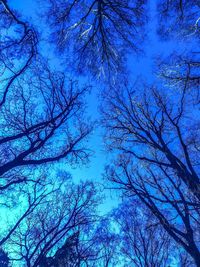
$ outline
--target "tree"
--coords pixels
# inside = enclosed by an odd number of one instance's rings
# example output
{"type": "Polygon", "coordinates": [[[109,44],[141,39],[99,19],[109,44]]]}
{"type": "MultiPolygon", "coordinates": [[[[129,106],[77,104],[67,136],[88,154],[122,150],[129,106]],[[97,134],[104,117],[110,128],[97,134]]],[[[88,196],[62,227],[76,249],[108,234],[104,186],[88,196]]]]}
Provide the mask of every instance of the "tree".
{"type": "Polygon", "coordinates": [[[172,243],[169,237],[163,228],[158,225],[158,222],[146,208],[137,201],[132,199],[128,199],[123,202],[117,209],[113,211],[113,219],[119,229],[119,237],[122,241],[120,245],[120,253],[122,258],[124,255],[124,266],[129,266],[146,267],[150,266],[153,267],[168,266],[173,258],[173,248],[172,243]]]}
{"type": "MultiPolygon", "coordinates": [[[[45,185],[48,189],[52,187],[52,181],[48,181],[48,182],[41,178],[34,182],[31,189],[29,186],[29,184],[23,185],[20,184],[20,197],[18,200],[18,204],[12,206],[8,201],[7,206],[7,208],[10,212],[12,215],[12,220],[10,221],[13,221],[13,217],[15,217],[15,213],[14,210],[17,209],[18,211],[15,219],[16,219],[14,223],[12,222],[13,223],[8,222],[8,226],[4,227],[4,231],[1,235],[0,244],[1,246],[5,244],[11,237],[15,232],[26,217],[31,215],[34,210],[42,203],[44,202],[45,198],[51,194],[55,191],[59,189],[60,188],[54,188],[46,190],[47,189],[43,189],[45,185]],[[21,212],[21,217],[20,215],[21,212]]],[[[3,197],[7,200],[5,196],[3,197]]],[[[14,194],[13,191],[12,194],[14,194]]],[[[16,196],[13,197],[16,198],[16,196]]],[[[18,193],[17,196],[19,195],[18,193]]]]}
{"type": "Polygon", "coordinates": [[[7,254],[8,253],[5,253],[1,248],[0,251],[0,261],[1,267],[9,267],[9,258],[7,254]]]}
{"type": "MultiPolygon", "coordinates": [[[[0,140],[0,144],[2,148],[2,165],[0,168],[0,174],[3,175],[14,168],[22,166],[39,165],[50,162],[53,162],[73,154],[75,160],[87,157],[86,151],[78,146],[81,141],[90,133],[91,127],[79,119],[84,107],[83,101],[83,97],[88,89],[88,86],[79,89],[76,81],[69,79],[62,73],[51,72],[49,68],[42,65],[43,70],[37,66],[33,68],[27,73],[19,78],[17,83],[10,89],[10,93],[2,110],[1,121],[1,127],[2,137],[0,140]],[[63,134],[62,142],[58,140],[58,135],[59,131],[63,134]],[[56,142],[57,146],[51,150],[52,142],[56,142]],[[6,150],[7,146],[9,146],[9,150],[6,150]]],[[[10,182],[4,185],[1,189],[5,189],[10,186],[10,182]]]]}
{"type": "Polygon", "coordinates": [[[1,33],[0,48],[0,63],[1,67],[0,76],[0,129],[1,133],[0,142],[0,173],[1,179],[0,186],[1,208],[5,208],[6,214],[12,214],[13,209],[17,210],[21,204],[20,199],[27,202],[27,206],[16,218],[15,223],[10,215],[12,223],[7,230],[1,235],[0,244],[3,245],[8,241],[23,221],[37,206],[39,201],[37,198],[31,201],[27,183],[34,187],[34,184],[42,183],[44,187],[49,185],[49,182],[45,175],[47,163],[53,163],[65,158],[66,163],[75,164],[86,162],[90,153],[83,143],[93,128],[90,124],[85,122],[84,113],[85,107],[84,98],[90,87],[86,86],[79,87],[78,82],[70,78],[65,74],[51,69],[48,62],[43,57],[38,54],[37,47],[37,35],[34,29],[31,27],[12,11],[6,1],[0,1],[0,29],[1,33]]]}
{"type": "Polygon", "coordinates": [[[107,167],[107,175],[110,180],[116,183],[129,195],[137,196],[140,201],[145,204],[170,236],[190,254],[198,267],[200,258],[199,243],[199,201],[200,197],[199,192],[200,185],[199,174],[199,137],[197,127],[199,123],[198,111],[192,103],[192,99],[189,94],[184,91],[178,91],[175,98],[175,91],[171,97],[170,93],[166,95],[153,88],[147,88],[142,97],[134,97],[134,92],[137,88],[131,89],[126,87],[121,90],[115,90],[106,97],[107,107],[104,111],[105,118],[104,122],[107,128],[108,133],[106,137],[111,149],[116,149],[121,152],[119,159],[115,162],[114,167],[107,167]]]}
{"type": "Polygon", "coordinates": [[[85,152],[77,147],[79,142],[90,132],[91,128],[79,120],[80,115],[83,111],[83,96],[88,89],[88,86],[79,89],[76,81],[67,78],[65,74],[50,70],[48,64],[40,61],[32,63],[32,55],[35,51],[32,42],[27,36],[27,31],[32,33],[26,24],[20,21],[10,10],[6,2],[2,1],[3,11],[2,24],[5,20],[5,29],[12,30],[12,23],[19,24],[23,29],[23,35],[18,41],[15,34],[2,37],[1,51],[2,59],[2,71],[0,75],[2,99],[0,103],[1,113],[1,137],[0,141],[1,159],[0,175],[4,177],[6,183],[2,183],[1,190],[5,190],[11,185],[24,180],[24,178],[11,180],[5,176],[7,172],[19,166],[34,165],[55,161],[65,157],[69,154],[73,154],[77,159],[80,158],[80,154],[86,156],[85,152]],[[52,152],[50,147],[51,143],[55,142],[55,138],[59,130],[62,131],[64,143],[59,142],[52,152]],[[13,67],[19,67],[24,59],[26,63],[18,71],[13,67]],[[25,59],[28,53],[28,60],[25,59]],[[73,133],[69,130],[73,128],[73,133]]]}
{"type": "MultiPolygon", "coordinates": [[[[53,257],[45,257],[43,261],[41,262],[39,267],[45,267],[49,266],[56,267],[60,267],[81,266],[94,266],[97,264],[99,251],[91,247],[94,243],[94,240],[87,240],[81,238],[81,234],[79,230],[71,235],[66,239],[66,241],[62,247],[58,249],[53,257]]],[[[87,236],[88,239],[88,233],[83,234],[87,236]]]]}
{"type": "Polygon", "coordinates": [[[49,263],[56,266],[71,266],[73,262],[77,264],[79,258],[76,250],[76,246],[78,241],[76,234],[80,231],[84,232],[84,229],[88,229],[98,218],[95,211],[96,207],[99,202],[99,198],[95,187],[92,183],[88,182],[77,185],[73,184],[68,178],[66,183],[66,177],[63,177],[63,181],[58,184],[58,190],[55,190],[45,198],[45,201],[38,206],[32,213],[31,215],[26,217],[22,224],[18,228],[12,236],[9,242],[11,247],[10,251],[12,260],[15,261],[25,262],[27,266],[43,266],[45,261],[48,267],[49,263]]]}
{"type": "Polygon", "coordinates": [[[30,65],[34,59],[37,53],[37,46],[38,42],[37,35],[36,31],[27,23],[20,19],[11,9],[8,4],[6,0],[0,0],[0,33],[1,37],[0,42],[0,65],[1,69],[0,76],[1,85],[0,98],[0,109],[5,104],[7,96],[11,88],[20,75],[24,73],[30,65]]]}
{"type": "Polygon", "coordinates": [[[79,232],[75,232],[75,233],[68,237],[64,245],[56,251],[54,257],[44,257],[39,266],[41,267],[54,266],[64,266],[76,266],[77,261],[78,257],[76,250],[79,240],[79,232]]]}
{"type": "MultiPolygon", "coordinates": [[[[200,266],[200,189],[199,154],[200,146],[199,123],[199,51],[190,52],[163,62],[159,66],[159,75],[163,77],[169,86],[167,92],[161,87],[142,85],[131,88],[127,85],[117,84],[116,76],[124,71],[127,51],[140,52],[145,30],[148,13],[146,0],[47,0],[48,8],[41,8],[51,28],[50,42],[56,45],[57,50],[70,71],[75,69],[78,74],[92,73],[96,77],[104,76],[115,88],[109,87],[105,94],[102,110],[108,148],[114,151],[114,160],[106,169],[106,177],[121,191],[126,200],[119,208],[101,219],[97,215],[97,206],[100,202],[99,189],[91,182],[72,183],[68,173],[55,171],[54,164],[61,160],[65,168],[87,162],[90,154],[85,142],[94,127],[86,117],[85,99],[90,87],[67,76],[66,72],[54,70],[50,61],[45,58],[46,52],[40,50],[40,40],[48,35],[48,30],[40,35],[34,26],[15,11],[8,0],[0,0],[0,178],[0,205],[3,228],[0,233],[0,265],[8,266],[11,262],[16,266],[39,267],[100,266],[104,267],[122,265],[151,266],[155,267],[167,265],[175,256],[182,266],[200,266]]],[[[158,0],[159,36],[167,38],[171,36],[192,37],[192,42],[198,41],[199,33],[199,1],[158,0]]]]}
{"type": "MultiPolygon", "coordinates": [[[[76,82],[66,79],[65,75],[61,73],[50,72],[49,67],[42,73],[40,68],[31,68],[29,73],[20,77],[15,85],[11,88],[3,107],[1,111],[1,124],[0,126],[2,135],[0,140],[1,160],[0,172],[1,176],[1,187],[0,185],[2,203],[6,203],[11,195],[14,195],[17,190],[22,190],[17,185],[30,182],[37,182],[37,175],[34,175],[34,170],[36,166],[40,167],[47,163],[52,163],[65,158],[67,162],[76,163],[87,160],[88,152],[82,145],[82,141],[87,137],[93,127],[84,123],[84,121],[80,121],[84,107],[83,100],[83,96],[88,89],[87,87],[79,89],[76,82]],[[42,76],[37,76],[38,71],[42,76]]],[[[3,237],[2,242],[8,239],[3,237]]]]}
{"type": "Polygon", "coordinates": [[[114,219],[112,215],[112,211],[109,213],[104,217],[102,217],[99,223],[96,227],[94,234],[92,237],[94,250],[98,253],[95,262],[94,260],[94,265],[90,265],[93,266],[100,266],[104,267],[117,266],[124,263],[122,256],[120,253],[120,242],[121,236],[117,233],[115,220],[114,219]]]}
{"type": "Polygon", "coordinates": [[[194,36],[196,35],[198,39],[199,37],[199,28],[200,24],[199,11],[200,7],[199,2],[198,0],[193,0],[189,1],[185,0],[174,0],[176,1],[168,0],[159,0],[158,3],[159,26],[159,28],[158,32],[162,35],[161,36],[165,38],[171,36],[175,35],[179,35],[179,37],[194,36]]]}
{"type": "Polygon", "coordinates": [[[191,95],[192,94],[193,94],[197,104],[200,100],[199,96],[200,86],[200,77],[199,73],[200,65],[199,52],[189,52],[191,53],[183,54],[178,55],[180,54],[175,53],[168,58],[160,61],[158,65],[158,73],[159,75],[164,81],[168,86],[172,87],[176,90],[180,88],[182,88],[182,90],[189,90],[191,95]]]}
{"type": "Polygon", "coordinates": [[[77,62],[76,68],[82,72],[87,71],[86,66],[95,76],[103,75],[101,76],[109,77],[111,70],[113,75],[120,70],[122,63],[126,47],[131,47],[136,53],[139,49],[139,43],[142,39],[143,33],[142,29],[146,21],[145,8],[145,0],[141,0],[131,1],[127,0],[121,1],[106,1],[102,0],[88,1],[67,1],[59,0],[55,1],[49,0],[50,5],[49,6],[48,17],[50,20],[50,24],[53,29],[52,42],[55,42],[55,37],[57,46],[60,51],[68,51],[69,56],[69,46],[73,54],[73,64],[77,62]]]}

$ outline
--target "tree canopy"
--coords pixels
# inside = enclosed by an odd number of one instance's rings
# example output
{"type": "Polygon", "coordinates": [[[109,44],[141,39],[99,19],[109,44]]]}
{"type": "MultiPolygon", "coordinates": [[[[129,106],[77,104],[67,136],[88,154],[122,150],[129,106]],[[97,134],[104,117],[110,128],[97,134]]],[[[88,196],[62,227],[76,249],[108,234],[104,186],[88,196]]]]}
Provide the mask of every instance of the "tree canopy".
{"type": "Polygon", "coordinates": [[[200,118],[199,114],[200,92],[200,72],[199,46],[200,4],[199,0],[154,0],[54,0],[22,1],[0,0],[0,206],[2,226],[0,232],[0,267],[117,267],[156,267],[179,266],[187,267],[200,266],[200,118]],[[91,175],[90,169],[95,157],[98,162],[91,175]],[[105,207],[111,204],[111,208],[105,212],[105,207]],[[88,170],[86,178],[83,168],[88,170]],[[102,174],[97,170],[101,166],[102,174]],[[98,151],[103,151],[99,158],[98,151]],[[136,76],[137,70],[141,75],[136,76]]]}

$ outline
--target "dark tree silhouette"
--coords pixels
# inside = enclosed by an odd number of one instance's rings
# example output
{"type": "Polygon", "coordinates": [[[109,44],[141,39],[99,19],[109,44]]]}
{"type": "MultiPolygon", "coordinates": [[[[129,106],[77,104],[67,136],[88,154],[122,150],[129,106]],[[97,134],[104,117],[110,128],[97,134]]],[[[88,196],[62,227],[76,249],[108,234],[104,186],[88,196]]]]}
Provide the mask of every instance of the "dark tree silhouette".
{"type": "Polygon", "coordinates": [[[44,59],[32,62],[35,54],[35,39],[34,31],[27,26],[27,24],[20,20],[14,15],[5,1],[1,1],[2,15],[1,19],[4,26],[2,30],[3,36],[1,39],[1,58],[2,70],[0,74],[1,88],[1,98],[0,102],[1,116],[1,135],[0,142],[1,158],[0,175],[3,176],[0,189],[5,190],[11,185],[25,180],[24,176],[18,179],[12,178],[10,174],[6,177],[8,171],[11,171],[17,167],[29,165],[39,165],[44,163],[56,161],[65,157],[72,153],[76,159],[87,157],[87,153],[78,146],[79,142],[90,132],[91,128],[85,124],[80,115],[83,111],[83,96],[88,89],[87,86],[79,89],[76,81],[67,78],[65,74],[49,70],[48,63],[43,63],[44,59]],[[55,138],[59,132],[63,135],[62,143],[58,141],[52,152],[51,144],[56,142],[55,138]],[[20,25],[20,30],[16,27],[20,25]]]}
{"type": "MultiPolygon", "coordinates": [[[[91,182],[73,183],[68,173],[54,170],[54,164],[61,160],[67,167],[87,162],[91,152],[84,144],[94,127],[85,116],[86,110],[85,99],[90,87],[67,76],[66,72],[55,71],[44,56],[39,41],[48,35],[48,30],[40,36],[35,27],[11,7],[10,1],[0,0],[0,192],[0,205],[4,227],[0,234],[0,266],[7,267],[11,264],[30,267],[111,266],[121,266],[158,267],[167,266],[173,258],[183,266],[200,266],[200,165],[199,105],[199,51],[194,50],[182,55],[175,54],[160,63],[158,72],[168,86],[167,90],[151,86],[130,87],[117,84],[117,76],[124,71],[127,52],[136,54],[142,51],[141,44],[144,38],[147,19],[147,0],[49,0],[45,2],[48,6],[42,9],[51,31],[50,43],[55,45],[61,60],[79,74],[85,73],[115,81],[115,87],[106,91],[102,108],[103,118],[102,122],[106,128],[106,142],[109,149],[114,150],[114,161],[106,169],[105,175],[118,189],[122,190],[125,200],[120,206],[105,217],[97,217],[97,206],[101,201],[99,188],[91,182]]],[[[179,37],[198,42],[200,19],[200,4],[198,0],[157,0],[158,32],[162,38],[179,37]]]]}
{"type": "Polygon", "coordinates": [[[61,267],[76,266],[77,261],[78,257],[76,250],[79,240],[79,232],[75,232],[75,233],[68,237],[65,243],[62,247],[58,249],[53,257],[44,257],[42,261],[40,262],[39,267],[49,267],[47,266],[56,267],[61,267]]]}
{"type": "Polygon", "coordinates": [[[114,217],[112,215],[112,211],[105,217],[101,218],[101,220],[97,226],[93,237],[93,244],[94,250],[98,253],[94,265],[90,265],[93,266],[97,266],[95,265],[107,267],[113,266],[111,267],[117,266],[120,264],[124,263],[125,259],[121,257],[120,250],[120,245],[121,237],[120,235],[116,233],[116,225],[114,217]]]}
{"type": "Polygon", "coordinates": [[[200,5],[198,0],[193,0],[189,1],[185,0],[159,0],[158,2],[159,30],[158,30],[162,37],[166,38],[175,34],[180,37],[193,36],[197,36],[199,39],[200,27],[200,16],[199,18],[200,5]]]}
{"type": "MultiPolygon", "coordinates": [[[[5,102],[1,110],[1,123],[0,127],[1,131],[0,145],[1,157],[1,164],[0,168],[1,180],[1,205],[6,205],[7,214],[12,214],[12,208],[20,206],[20,202],[17,201],[19,194],[26,200],[27,196],[26,192],[21,188],[20,184],[38,182],[38,175],[34,173],[36,169],[45,172],[46,168],[43,164],[52,163],[65,158],[66,162],[75,164],[79,162],[84,162],[88,157],[88,152],[82,142],[88,135],[92,128],[89,124],[84,123],[83,115],[84,109],[84,104],[83,97],[89,87],[79,89],[77,82],[67,79],[64,74],[50,71],[50,69],[44,65],[39,67],[34,65],[34,67],[29,66],[29,71],[18,77],[17,82],[11,86],[5,102]]],[[[7,242],[16,229],[33,210],[37,206],[35,200],[29,203],[28,207],[17,216],[15,223],[12,219],[12,225],[4,232],[4,236],[1,236],[0,244],[2,245],[7,242]]],[[[43,183],[45,187],[45,181],[43,183]]]]}
{"type": "Polygon", "coordinates": [[[199,52],[190,52],[190,53],[179,55],[175,53],[171,55],[170,56],[170,57],[163,60],[159,60],[158,67],[158,71],[159,75],[164,81],[167,85],[172,87],[176,90],[180,88],[183,90],[190,90],[190,93],[194,95],[194,99],[195,97],[198,104],[200,101],[200,95],[199,97],[200,89],[200,73],[199,75],[200,67],[200,63],[199,52]]]}
{"type": "MultiPolygon", "coordinates": [[[[52,183],[51,181],[47,182],[43,179],[37,179],[37,181],[33,183],[32,188],[28,187],[31,185],[25,185],[21,186],[19,191],[21,196],[22,198],[23,196],[23,201],[18,201],[18,203],[19,207],[16,205],[12,206],[7,204],[7,208],[12,216],[11,215],[12,218],[11,223],[9,222],[7,227],[3,227],[5,228],[1,235],[0,245],[2,246],[3,245],[10,239],[12,235],[15,231],[20,225],[26,217],[30,215],[40,204],[44,202],[45,198],[47,197],[55,191],[59,189],[58,187],[57,189],[53,187],[52,190],[43,190],[44,186],[48,187],[52,187],[52,183]],[[16,207],[19,208],[21,205],[22,212],[19,210],[15,221],[12,213],[16,207]],[[27,204],[22,205],[23,202],[27,204]],[[20,212],[23,213],[20,216],[20,212]]],[[[8,196],[3,195],[5,200],[10,199],[6,197],[8,196]]],[[[14,199],[17,197],[13,197],[14,199]]],[[[14,194],[13,191],[12,194],[14,194]]]]}
{"type": "MultiPolygon", "coordinates": [[[[42,266],[46,262],[48,267],[49,262],[54,266],[72,266],[66,264],[77,264],[80,260],[77,249],[78,236],[74,241],[74,235],[80,231],[85,231],[84,228],[87,229],[98,219],[95,213],[96,206],[99,202],[99,198],[95,186],[91,183],[87,182],[76,185],[67,180],[67,182],[63,182],[58,185],[59,190],[55,190],[46,197],[44,202],[39,205],[32,213],[31,215],[26,217],[22,224],[18,228],[12,236],[9,243],[12,248],[10,252],[13,260],[16,261],[25,262],[27,266],[42,266]]],[[[67,177],[63,177],[64,180],[67,177]]]]}
{"type": "MultiPolygon", "coordinates": [[[[101,258],[98,254],[99,254],[99,250],[95,247],[94,249],[93,246],[95,244],[95,240],[91,240],[84,239],[82,240],[80,231],[78,231],[67,237],[67,238],[63,246],[57,250],[54,256],[52,257],[44,257],[39,266],[40,267],[62,267],[83,266],[96,266],[101,258]]],[[[88,235],[88,233],[84,233],[84,235],[88,235]]]]}
{"type": "Polygon", "coordinates": [[[157,221],[147,209],[138,202],[133,200],[132,198],[127,201],[122,203],[113,213],[114,221],[118,225],[120,233],[120,238],[122,241],[120,247],[121,256],[125,255],[124,256],[126,263],[124,266],[149,267],[164,267],[170,265],[170,261],[173,257],[173,249],[172,243],[169,237],[163,228],[159,227],[157,221]]]}
{"type": "Polygon", "coordinates": [[[4,250],[0,249],[0,266],[3,267],[9,267],[9,258],[7,254],[7,253],[4,252],[4,250]]]}
{"type": "Polygon", "coordinates": [[[124,53],[127,47],[131,47],[136,52],[140,50],[139,44],[142,40],[143,32],[144,32],[143,27],[146,21],[145,8],[145,0],[128,1],[130,0],[116,1],[111,0],[107,1],[102,0],[88,1],[71,1],[57,0],[55,1],[49,0],[50,5],[49,8],[48,17],[53,28],[52,42],[55,42],[55,37],[57,46],[60,51],[65,51],[66,49],[69,56],[69,48],[70,46],[73,53],[73,64],[77,61],[77,69],[82,72],[89,70],[95,75],[108,77],[111,71],[115,73],[120,70],[123,61],[124,53]]]}
{"type": "Polygon", "coordinates": [[[199,266],[200,253],[199,248],[199,202],[200,198],[199,161],[199,138],[197,125],[199,124],[198,109],[192,103],[192,98],[185,91],[173,92],[173,96],[160,93],[154,88],[148,88],[142,97],[134,97],[134,91],[125,87],[121,90],[117,89],[106,97],[108,106],[104,110],[105,122],[108,132],[107,136],[108,142],[111,148],[121,151],[121,155],[113,168],[108,166],[107,175],[109,179],[115,182],[129,194],[137,196],[151,211],[157,218],[163,227],[173,239],[187,251],[199,266]]]}
{"type": "Polygon", "coordinates": [[[9,227],[1,234],[0,241],[0,246],[4,245],[21,225],[26,217],[33,212],[43,199],[43,194],[40,196],[30,196],[28,184],[29,182],[31,187],[37,187],[38,183],[48,187],[49,183],[47,175],[40,174],[46,172],[46,163],[53,163],[63,159],[69,164],[75,164],[87,161],[90,151],[86,149],[83,142],[91,131],[92,127],[84,118],[85,103],[84,98],[90,87],[86,86],[79,87],[78,83],[60,72],[51,70],[47,61],[37,54],[37,34],[32,28],[10,9],[7,1],[0,1],[0,32],[1,36],[0,41],[0,102],[0,150],[1,154],[0,159],[0,189],[1,207],[5,207],[7,215],[12,213],[14,209],[19,209],[21,204],[20,199],[27,203],[26,207],[19,212],[15,222],[11,215],[10,218],[9,227]]]}
{"type": "Polygon", "coordinates": [[[35,30],[17,16],[10,8],[6,0],[0,0],[0,33],[1,37],[0,42],[0,69],[1,67],[0,76],[1,87],[0,96],[0,109],[5,104],[7,96],[12,86],[16,81],[21,74],[23,74],[32,62],[35,57],[37,53],[37,42],[38,44],[37,35],[35,30]]]}
{"type": "MultiPolygon", "coordinates": [[[[83,96],[88,89],[87,85],[79,90],[77,82],[69,79],[62,73],[51,72],[49,68],[44,65],[42,67],[36,66],[30,67],[30,71],[18,78],[17,83],[10,88],[10,93],[2,109],[1,118],[1,132],[2,136],[0,140],[1,152],[1,160],[0,175],[2,176],[17,167],[31,165],[40,165],[46,163],[53,162],[71,155],[74,161],[87,158],[87,151],[79,146],[80,142],[88,135],[92,128],[84,122],[83,117],[81,122],[80,118],[84,108],[83,96]],[[53,143],[58,145],[52,149],[53,143]],[[63,136],[61,141],[58,134],[63,136]]],[[[13,183],[23,180],[23,179],[9,181],[1,186],[1,190],[5,189],[13,183]]],[[[7,180],[5,175],[5,182],[7,180]]]]}

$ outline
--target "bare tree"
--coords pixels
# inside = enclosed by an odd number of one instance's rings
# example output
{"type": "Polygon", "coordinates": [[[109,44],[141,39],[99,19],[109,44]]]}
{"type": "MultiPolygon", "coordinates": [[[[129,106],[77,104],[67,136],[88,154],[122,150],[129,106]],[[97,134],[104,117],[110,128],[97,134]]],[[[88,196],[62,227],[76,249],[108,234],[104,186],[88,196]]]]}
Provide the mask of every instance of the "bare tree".
{"type": "MultiPolygon", "coordinates": [[[[1,235],[0,246],[4,245],[10,238],[15,231],[20,225],[26,217],[27,216],[31,214],[44,200],[47,196],[56,190],[59,190],[53,187],[51,191],[47,189],[41,190],[46,186],[48,189],[51,185],[52,188],[52,183],[51,181],[47,182],[44,182],[44,179],[37,179],[37,181],[33,183],[32,188],[29,188],[29,184],[24,185],[20,185],[20,189],[18,191],[20,192],[20,199],[18,199],[18,205],[13,205],[15,206],[9,205],[7,202],[7,209],[12,214],[11,218],[12,217],[14,217],[15,211],[17,208],[17,212],[16,219],[13,224],[13,218],[9,221],[7,222],[8,226],[9,227],[4,227],[4,231],[1,235]],[[8,228],[7,230],[5,229],[8,228]]],[[[7,196],[3,195],[5,200],[7,200],[7,196]]],[[[16,192],[17,190],[15,190],[15,194],[16,192]]],[[[13,191],[12,194],[14,194],[13,191]]]]}
{"type": "Polygon", "coordinates": [[[16,167],[23,166],[41,164],[58,160],[72,153],[77,160],[82,153],[83,158],[87,156],[83,149],[77,147],[79,142],[90,132],[91,128],[85,125],[80,115],[83,111],[82,97],[88,88],[78,88],[77,82],[67,78],[63,73],[58,73],[51,71],[47,64],[40,62],[33,62],[33,59],[36,54],[36,48],[37,40],[35,31],[24,22],[17,17],[9,7],[6,1],[0,1],[1,15],[1,28],[2,34],[0,46],[0,53],[1,71],[0,75],[1,87],[0,93],[1,97],[0,105],[1,113],[1,136],[0,140],[1,160],[0,173],[2,180],[0,190],[4,190],[13,184],[26,180],[25,175],[11,175],[12,170],[16,171],[16,167]],[[62,134],[63,143],[57,141],[57,145],[52,152],[51,144],[59,139],[58,134],[62,134]]]}
{"type": "Polygon", "coordinates": [[[79,241],[79,232],[77,231],[67,238],[66,242],[65,243],[62,247],[58,249],[53,257],[43,257],[43,258],[40,262],[39,266],[44,267],[53,266],[51,267],[61,266],[65,267],[72,266],[79,266],[77,260],[79,256],[77,253],[76,249],[78,245],[79,241]]]}
{"type": "Polygon", "coordinates": [[[104,267],[117,266],[123,263],[123,258],[121,254],[120,253],[120,246],[121,236],[117,233],[115,220],[114,220],[112,215],[112,211],[109,213],[104,217],[102,217],[100,221],[95,230],[95,232],[93,237],[95,252],[96,250],[98,256],[94,262],[94,265],[90,265],[92,266],[96,266],[96,265],[104,267]]]}
{"type": "Polygon", "coordinates": [[[191,52],[189,53],[180,55],[176,53],[175,53],[168,58],[163,60],[159,60],[158,65],[158,72],[159,76],[163,79],[166,84],[171,87],[174,87],[175,90],[179,90],[180,87],[183,90],[190,90],[190,93],[193,94],[196,99],[196,102],[199,103],[200,99],[199,95],[200,89],[200,74],[199,76],[200,65],[199,52],[191,52]]]}
{"type": "Polygon", "coordinates": [[[128,266],[133,265],[139,267],[153,267],[168,266],[174,255],[172,243],[169,237],[163,228],[159,226],[157,221],[147,209],[139,202],[132,199],[129,199],[125,201],[113,212],[114,222],[118,225],[120,234],[118,235],[122,241],[120,245],[121,249],[121,257],[124,256],[125,262],[124,266],[128,266]]]}
{"type": "Polygon", "coordinates": [[[66,254],[70,252],[64,249],[66,258],[61,257],[60,253],[63,252],[64,245],[69,244],[69,236],[78,231],[84,231],[84,227],[87,228],[97,220],[97,217],[95,213],[96,205],[98,204],[99,200],[95,186],[89,182],[79,184],[81,185],[76,185],[67,180],[67,182],[59,184],[59,190],[55,190],[45,198],[45,202],[40,204],[29,217],[28,215],[23,222],[17,229],[9,241],[11,260],[16,261],[25,262],[27,266],[40,266],[46,256],[49,261],[51,256],[54,261],[57,260],[59,264],[64,260],[65,264],[70,263],[69,258],[76,255],[66,254]],[[57,258],[58,253],[60,257],[57,258]]]}
{"type": "Polygon", "coordinates": [[[200,22],[199,9],[200,11],[200,5],[198,0],[193,0],[189,1],[185,0],[174,0],[176,1],[168,0],[159,0],[158,2],[159,28],[159,32],[161,36],[165,38],[171,36],[175,34],[180,37],[193,36],[197,36],[197,38],[199,38],[200,22]]]}
{"type": "MultiPolygon", "coordinates": [[[[99,246],[101,246],[101,244],[96,245],[97,241],[96,243],[95,237],[91,237],[89,233],[81,233],[81,229],[79,226],[79,230],[68,237],[67,238],[63,246],[57,250],[53,257],[44,257],[39,266],[44,267],[49,267],[47,266],[56,267],[63,267],[88,266],[92,267],[95,266],[101,262],[104,258],[105,257],[100,256],[100,251],[99,246]]],[[[94,223],[90,228],[91,230],[94,226],[94,223]]]]}
{"type": "Polygon", "coordinates": [[[0,42],[0,69],[1,67],[0,76],[1,87],[0,94],[0,107],[2,107],[6,101],[6,98],[10,89],[10,88],[20,75],[23,74],[32,62],[35,57],[37,53],[37,44],[38,42],[36,30],[16,15],[9,6],[6,0],[0,0],[0,33],[1,37],[0,42]]]}
{"type": "Polygon", "coordinates": [[[192,103],[192,98],[185,91],[173,92],[172,96],[169,90],[168,95],[159,93],[155,88],[150,88],[143,94],[142,101],[140,97],[134,97],[134,89],[130,89],[125,87],[123,91],[118,88],[107,96],[107,109],[104,105],[105,124],[107,127],[108,133],[106,137],[111,148],[121,151],[121,155],[113,168],[108,168],[107,173],[111,180],[119,184],[128,194],[137,196],[151,211],[171,237],[192,256],[198,267],[200,258],[199,245],[199,201],[200,197],[199,190],[200,186],[199,173],[199,143],[198,126],[199,122],[198,111],[192,103]]]}
{"type": "Polygon", "coordinates": [[[83,96],[89,88],[86,86],[79,89],[77,82],[67,78],[63,73],[53,72],[43,64],[42,68],[38,66],[30,68],[30,71],[19,77],[17,81],[11,88],[6,102],[2,108],[1,113],[1,137],[0,141],[1,157],[0,175],[3,177],[0,189],[4,190],[13,184],[23,182],[27,178],[9,175],[18,167],[23,166],[34,166],[57,161],[64,158],[77,162],[77,161],[87,159],[88,154],[86,149],[80,145],[85,138],[90,132],[92,127],[84,123],[83,116],[84,105],[83,96]]]}
{"type": "Polygon", "coordinates": [[[89,89],[89,86],[82,86],[80,89],[77,82],[68,77],[63,73],[51,70],[47,61],[38,55],[37,50],[37,35],[34,29],[27,23],[21,20],[20,16],[11,10],[7,1],[0,1],[0,32],[1,36],[0,41],[0,90],[0,149],[1,153],[0,160],[0,203],[2,210],[5,209],[6,215],[11,214],[14,209],[18,210],[21,203],[18,199],[22,198],[28,205],[23,210],[19,210],[18,216],[1,235],[0,245],[5,245],[27,216],[30,215],[40,202],[40,198],[30,199],[27,183],[30,182],[30,186],[36,186],[42,183],[44,187],[49,185],[48,179],[41,179],[41,172],[46,172],[44,168],[46,163],[53,163],[65,158],[66,163],[75,164],[87,161],[90,153],[83,142],[91,131],[93,127],[84,118],[85,103],[84,98],[89,89]]]}
{"type": "MultiPolygon", "coordinates": [[[[73,64],[75,64],[78,70],[82,72],[89,70],[95,75],[102,75],[108,77],[111,71],[115,73],[119,71],[123,62],[124,54],[126,47],[130,47],[136,52],[140,50],[139,43],[142,39],[143,33],[145,31],[142,30],[146,20],[145,9],[145,0],[141,0],[131,1],[127,0],[121,1],[106,0],[84,1],[67,1],[59,0],[55,1],[49,0],[50,5],[49,8],[48,17],[53,28],[52,42],[56,42],[60,51],[64,51],[70,47],[73,53],[73,64]]],[[[67,56],[69,60],[69,50],[67,50],[68,54],[67,56]]]]}

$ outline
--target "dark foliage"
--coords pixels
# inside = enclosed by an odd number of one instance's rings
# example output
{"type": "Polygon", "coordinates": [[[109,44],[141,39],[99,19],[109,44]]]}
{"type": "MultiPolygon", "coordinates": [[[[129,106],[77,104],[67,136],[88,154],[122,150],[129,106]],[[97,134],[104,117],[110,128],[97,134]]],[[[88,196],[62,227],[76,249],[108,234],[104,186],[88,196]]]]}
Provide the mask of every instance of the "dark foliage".
{"type": "Polygon", "coordinates": [[[0,251],[0,266],[3,267],[9,267],[9,258],[7,254],[8,253],[5,253],[1,248],[0,251]]]}

